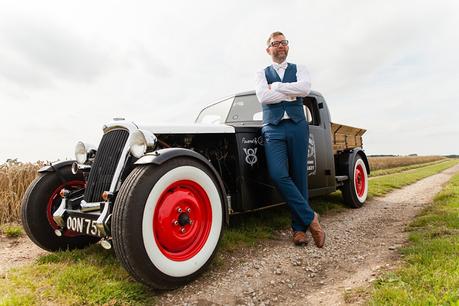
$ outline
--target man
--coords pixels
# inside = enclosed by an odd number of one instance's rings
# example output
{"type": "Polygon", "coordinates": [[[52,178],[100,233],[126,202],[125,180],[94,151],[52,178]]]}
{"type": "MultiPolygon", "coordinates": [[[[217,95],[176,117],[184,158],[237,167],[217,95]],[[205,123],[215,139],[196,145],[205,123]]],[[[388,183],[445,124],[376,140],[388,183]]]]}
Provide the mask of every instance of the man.
{"type": "Polygon", "coordinates": [[[304,113],[302,97],[308,96],[311,87],[308,73],[305,67],[285,62],[289,51],[288,41],[281,32],[274,32],[268,38],[266,51],[271,56],[273,64],[258,72],[256,84],[256,95],[263,108],[263,124],[262,133],[265,139],[265,150],[269,173],[279,190],[290,207],[292,219],[293,241],[296,245],[306,245],[307,241],[306,232],[308,228],[317,247],[322,248],[325,241],[325,234],[319,223],[318,216],[311,208],[308,203],[307,162],[309,134],[309,127],[304,113]]]}

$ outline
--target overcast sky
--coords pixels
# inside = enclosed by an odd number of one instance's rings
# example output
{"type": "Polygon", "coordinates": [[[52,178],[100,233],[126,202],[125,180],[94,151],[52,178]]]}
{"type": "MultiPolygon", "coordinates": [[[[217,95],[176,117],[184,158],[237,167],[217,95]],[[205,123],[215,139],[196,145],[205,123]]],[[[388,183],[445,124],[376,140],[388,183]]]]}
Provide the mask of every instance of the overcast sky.
{"type": "Polygon", "coordinates": [[[97,144],[102,136],[101,126],[114,117],[122,117],[143,125],[166,123],[191,123],[202,107],[223,97],[239,92],[254,89],[255,72],[271,63],[265,51],[265,40],[271,32],[279,30],[285,33],[290,42],[289,61],[306,65],[310,71],[313,89],[322,93],[328,102],[333,121],[368,129],[363,142],[367,154],[405,154],[416,153],[422,155],[459,153],[459,1],[356,1],[173,1],[0,1],[0,164],[8,158],[17,158],[22,161],[52,160],[72,158],[75,143],[79,140],[97,144]]]}

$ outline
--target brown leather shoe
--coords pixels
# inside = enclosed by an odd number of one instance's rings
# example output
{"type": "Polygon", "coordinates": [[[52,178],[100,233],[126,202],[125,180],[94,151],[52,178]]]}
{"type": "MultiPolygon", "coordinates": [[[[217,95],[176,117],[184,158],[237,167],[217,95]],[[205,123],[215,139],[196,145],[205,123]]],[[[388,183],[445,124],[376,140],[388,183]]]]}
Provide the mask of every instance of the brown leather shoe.
{"type": "Polygon", "coordinates": [[[293,241],[295,245],[305,245],[308,243],[308,239],[305,232],[300,231],[296,231],[294,232],[293,233],[293,241]]]}
{"type": "Polygon", "coordinates": [[[323,248],[325,241],[325,233],[321,226],[319,222],[318,215],[317,213],[314,213],[314,218],[310,225],[309,224],[309,229],[310,231],[316,246],[319,248],[323,248]]]}

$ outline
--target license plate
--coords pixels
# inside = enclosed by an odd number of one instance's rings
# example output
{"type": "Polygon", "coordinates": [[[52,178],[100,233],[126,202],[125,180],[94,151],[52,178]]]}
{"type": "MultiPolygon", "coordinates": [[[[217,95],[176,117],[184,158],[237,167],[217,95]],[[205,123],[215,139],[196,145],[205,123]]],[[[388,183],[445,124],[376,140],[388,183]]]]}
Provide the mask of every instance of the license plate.
{"type": "Polygon", "coordinates": [[[72,231],[84,234],[94,236],[101,236],[101,234],[96,225],[96,220],[93,220],[80,217],[69,216],[67,219],[66,224],[67,229],[71,230],[72,231]]]}

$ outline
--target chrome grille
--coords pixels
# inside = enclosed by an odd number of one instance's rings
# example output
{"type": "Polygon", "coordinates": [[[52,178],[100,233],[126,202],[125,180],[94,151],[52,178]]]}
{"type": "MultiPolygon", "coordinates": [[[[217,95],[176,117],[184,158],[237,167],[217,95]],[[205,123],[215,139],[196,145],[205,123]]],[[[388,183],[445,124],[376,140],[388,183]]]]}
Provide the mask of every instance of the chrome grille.
{"type": "Polygon", "coordinates": [[[119,161],[129,135],[129,131],[122,129],[117,129],[108,132],[103,136],[97,151],[94,162],[90,171],[84,196],[84,200],[87,202],[98,202],[103,201],[101,196],[103,191],[108,191],[110,187],[113,178],[119,161]]]}

